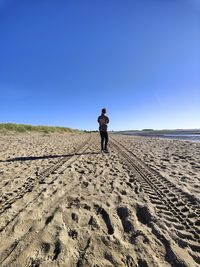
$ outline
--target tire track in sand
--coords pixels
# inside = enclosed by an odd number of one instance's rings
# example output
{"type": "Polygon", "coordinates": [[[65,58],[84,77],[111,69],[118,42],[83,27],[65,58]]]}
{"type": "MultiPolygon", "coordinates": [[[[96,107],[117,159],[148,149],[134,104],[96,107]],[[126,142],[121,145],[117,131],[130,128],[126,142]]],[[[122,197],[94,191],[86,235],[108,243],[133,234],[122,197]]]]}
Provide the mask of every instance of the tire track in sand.
{"type": "MultiPolygon", "coordinates": [[[[39,185],[44,183],[44,181],[49,175],[54,173],[59,170],[63,166],[62,171],[64,171],[68,166],[70,164],[76,160],[78,156],[85,152],[90,146],[91,138],[91,134],[78,148],[76,152],[69,156],[64,157],[62,158],[56,163],[46,169],[37,176],[34,178],[28,178],[26,182],[12,193],[12,195],[10,196],[5,195],[3,199],[1,201],[0,211],[0,215],[4,213],[6,210],[10,209],[15,202],[19,199],[24,198],[25,194],[29,193],[33,191],[35,186],[39,184],[39,185]],[[65,163],[66,166],[64,166],[65,163]]],[[[7,222],[4,226],[0,228],[0,232],[1,232],[19,215],[24,209],[40,196],[44,189],[40,189],[37,195],[31,202],[31,203],[29,202],[14,215],[13,218],[8,221],[7,222]]],[[[58,178],[56,176],[55,178],[51,180],[51,184],[52,183],[58,178]]]]}
{"type": "MultiPolygon", "coordinates": [[[[177,242],[180,247],[184,248],[189,246],[193,253],[200,253],[200,222],[199,218],[200,212],[200,205],[197,199],[189,194],[184,192],[158,173],[152,169],[143,162],[131,151],[118,141],[117,142],[116,138],[111,137],[111,143],[114,149],[123,159],[133,172],[135,172],[138,174],[136,178],[141,187],[148,196],[151,202],[158,210],[161,217],[166,225],[170,227],[173,226],[174,231],[177,237],[177,242]]],[[[197,257],[191,254],[196,262],[199,263],[200,257],[197,257]]]]}
{"type": "MultiPolygon", "coordinates": [[[[33,230],[33,226],[34,220],[30,226],[27,230],[20,238],[16,240],[5,250],[1,252],[0,257],[0,264],[11,264],[15,261],[20,254],[22,250],[29,246],[33,240],[40,236],[40,235],[44,230],[49,221],[53,219],[54,215],[57,211],[56,207],[58,207],[62,200],[66,198],[67,192],[73,191],[73,190],[78,184],[74,184],[72,187],[70,183],[66,191],[56,200],[48,211],[48,215],[44,221],[45,223],[38,229],[36,234],[33,230]]],[[[61,169],[61,172],[64,172],[68,167],[70,165],[76,161],[79,155],[83,154],[85,152],[89,149],[92,142],[91,134],[88,139],[80,146],[76,153],[69,158],[61,159],[56,166],[52,166],[43,172],[39,175],[40,180],[39,181],[43,182],[46,176],[47,176],[56,170],[61,169]]],[[[43,193],[43,190],[41,189],[33,200],[25,205],[15,216],[0,229],[0,233],[7,228],[10,223],[14,221],[22,212],[26,210],[27,207],[37,201],[39,196],[43,193]]],[[[54,177],[48,185],[48,186],[52,184],[59,176],[54,177]]]]}

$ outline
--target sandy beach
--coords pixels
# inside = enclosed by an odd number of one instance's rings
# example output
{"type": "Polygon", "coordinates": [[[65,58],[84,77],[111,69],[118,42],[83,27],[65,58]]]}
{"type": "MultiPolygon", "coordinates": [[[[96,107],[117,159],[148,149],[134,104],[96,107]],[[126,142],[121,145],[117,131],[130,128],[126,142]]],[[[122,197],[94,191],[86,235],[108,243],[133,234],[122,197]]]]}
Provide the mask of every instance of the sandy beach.
{"type": "Polygon", "coordinates": [[[109,267],[113,266],[140,267],[196,267],[200,265],[200,143],[185,141],[109,134],[109,154],[100,153],[100,142],[98,133],[70,134],[57,134],[25,133],[23,134],[0,134],[0,266],[5,267],[15,266],[20,267],[48,267],[52,266],[69,267],[109,267]]]}

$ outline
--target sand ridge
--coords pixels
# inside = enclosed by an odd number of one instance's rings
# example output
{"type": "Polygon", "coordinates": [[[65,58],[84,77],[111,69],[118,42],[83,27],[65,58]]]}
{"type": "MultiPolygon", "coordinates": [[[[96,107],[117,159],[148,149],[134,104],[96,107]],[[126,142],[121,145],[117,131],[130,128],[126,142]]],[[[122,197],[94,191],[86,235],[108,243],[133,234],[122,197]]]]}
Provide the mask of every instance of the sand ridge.
{"type": "MultiPolygon", "coordinates": [[[[102,154],[99,150],[99,134],[42,135],[38,134],[25,135],[3,136],[0,140],[2,147],[0,154],[1,177],[0,182],[1,197],[0,202],[0,266],[91,266],[96,267],[115,266],[197,266],[200,262],[200,242],[198,188],[185,184],[184,189],[177,183],[178,175],[174,175],[174,179],[168,177],[170,165],[167,169],[160,168],[160,160],[162,151],[160,140],[149,141],[143,138],[138,138],[110,135],[110,154],[102,154]],[[146,160],[152,148],[151,161],[146,160]]],[[[169,152],[161,157],[170,160],[169,154],[174,153],[174,145],[163,143],[163,150],[169,152]]],[[[186,143],[184,148],[180,142],[176,141],[176,152],[181,156],[182,150],[186,149],[190,153],[186,143]]],[[[198,153],[189,155],[197,167],[199,160],[198,153]]],[[[198,173],[194,172],[193,183],[197,183],[198,173]]],[[[183,174],[181,158],[178,166],[183,174]]],[[[185,172],[195,170],[188,167],[185,172]]]]}

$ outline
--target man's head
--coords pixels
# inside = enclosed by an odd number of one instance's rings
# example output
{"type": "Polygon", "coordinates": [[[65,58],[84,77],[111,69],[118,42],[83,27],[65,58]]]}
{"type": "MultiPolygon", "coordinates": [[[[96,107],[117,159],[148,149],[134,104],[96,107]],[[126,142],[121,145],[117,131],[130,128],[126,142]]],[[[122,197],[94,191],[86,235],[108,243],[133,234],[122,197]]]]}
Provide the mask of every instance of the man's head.
{"type": "Polygon", "coordinates": [[[103,108],[102,110],[102,114],[106,114],[106,108],[103,108]]]}

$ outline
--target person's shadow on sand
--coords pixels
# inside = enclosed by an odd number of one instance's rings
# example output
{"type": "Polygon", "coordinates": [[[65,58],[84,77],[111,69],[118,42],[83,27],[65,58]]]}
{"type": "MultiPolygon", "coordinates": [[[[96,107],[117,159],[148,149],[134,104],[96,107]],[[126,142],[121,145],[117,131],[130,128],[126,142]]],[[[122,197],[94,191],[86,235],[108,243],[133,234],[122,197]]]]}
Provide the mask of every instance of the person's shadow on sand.
{"type": "Polygon", "coordinates": [[[98,152],[87,152],[83,153],[75,153],[60,155],[52,155],[36,156],[32,156],[18,157],[12,158],[5,160],[0,160],[0,162],[6,162],[23,161],[33,160],[48,159],[59,158],[64,157],[62,158],[67,157],[71,157],[77,155],[95,155],[100,153],[98,152]]]}

